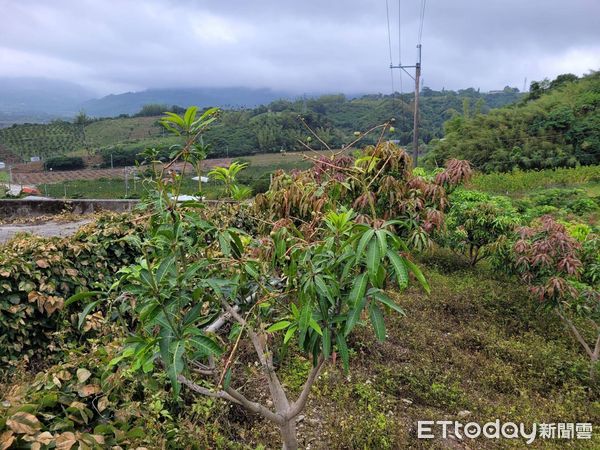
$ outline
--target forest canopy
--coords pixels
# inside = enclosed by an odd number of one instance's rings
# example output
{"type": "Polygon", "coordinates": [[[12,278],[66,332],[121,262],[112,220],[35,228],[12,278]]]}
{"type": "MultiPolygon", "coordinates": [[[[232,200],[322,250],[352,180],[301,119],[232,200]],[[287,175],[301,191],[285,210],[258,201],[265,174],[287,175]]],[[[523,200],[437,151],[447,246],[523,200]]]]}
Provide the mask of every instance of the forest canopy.
{"type": "Polygon", "coordinates": [[[477,169],[487,172],[498,171],[505,172],[517,167],[523,169],[537,169],[581,165],[591,165],[600,163],[600,114],[598,108],[600,101],[600,72],[594,72],[581,78],[568,74],[561,75],[552,81],[532,82],[529,94],[518,103],[490,111],[486,116],[466,107],[461,114],[457,114],[444,124],[445,137],[431,142],[427,161],[430,166],[440,165],[449,158],[459,158],[469,160],[477,169]]]}

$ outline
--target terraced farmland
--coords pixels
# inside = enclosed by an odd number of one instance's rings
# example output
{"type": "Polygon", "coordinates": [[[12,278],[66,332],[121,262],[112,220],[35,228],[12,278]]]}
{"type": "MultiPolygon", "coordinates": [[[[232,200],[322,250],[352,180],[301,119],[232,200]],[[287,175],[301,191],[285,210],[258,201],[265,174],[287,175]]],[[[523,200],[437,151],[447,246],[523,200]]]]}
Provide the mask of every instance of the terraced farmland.
{"type": "Polygon", "coordinates": [[[0,129],[0,145],[4,147],[12,154],[25,161],[34,156],[39,156],[43,158],[64,154],[81,149],[84,145],[84,132],[81,126],[67,122],[57,121],[50,124],[31,124],[19,125],[7,128],[0,129]]]}

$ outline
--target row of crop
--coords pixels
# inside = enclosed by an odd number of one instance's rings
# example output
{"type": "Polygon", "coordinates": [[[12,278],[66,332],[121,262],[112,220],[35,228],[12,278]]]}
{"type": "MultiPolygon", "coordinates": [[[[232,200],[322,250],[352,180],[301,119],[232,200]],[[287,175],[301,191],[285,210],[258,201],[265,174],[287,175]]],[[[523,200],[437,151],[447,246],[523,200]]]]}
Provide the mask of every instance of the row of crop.
{"type": "Polygon", "coordinates": [[[125,237],[133,233],[139,228],[129,216],[106,215],[99,218],[95,223],[85,227],[72,237],[66,239],[25,236],[16,237],[3,246],[0,258],[0,367],[18,358],[40,356],[47,350],[49,334],[57,330],[61,322],[60,312],[64,306],[65,299],[79,291],[93,288],[93,283],[108,283],[111,277],[119,268],[132,262],[136,254],[136,250],[125,237]]]}
{"type": "Polygon", "coordinates": [[[39,124],[19,125],[0,130],[0,143],[8,148],[13,152],[23,157],[36,156],[51,156],[57,153],[63,153],[76,150],[82,147],[84,140],[84,133],[81,126],[65,122],[58,122],[45,125],[39,124]]]}
{"type": "Polygon", "coordinates": [[[478,190],[505,194],[522,193],[526,193],[536,189],[540,189],[557,186],[567,186],[600,181],[600,166],[582,166],[571,168],[561,168],[536,171],[524,171],[517,169],[509,173],[497,173],[481,174],[474,177],[470,182],[471,186],[478,190]]]}

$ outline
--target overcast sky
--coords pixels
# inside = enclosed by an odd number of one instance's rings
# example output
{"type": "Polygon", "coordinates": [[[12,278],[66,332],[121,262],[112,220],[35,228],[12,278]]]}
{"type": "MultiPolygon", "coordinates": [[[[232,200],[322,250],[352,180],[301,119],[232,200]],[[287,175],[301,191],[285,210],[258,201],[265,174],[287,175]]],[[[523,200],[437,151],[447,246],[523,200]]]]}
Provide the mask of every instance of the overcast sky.
{"type": "MultiPolygon", "coordinates": [[[[0,0],[0,76],[40,76],[76,82],[103,94],[155,87],[200,86],[233,86],[264,87],[295,92],[391,92],[385,0],[37,0],[0,0]]],[[[500,89],[506,85],[522,88],[525,76],[530,81],[569,72],[580,75],[600,68],[600,0],[427,0],[422,36],[424,84],[435,89],[474,87],[484,90],[500,89]]],[[[421,0],[401,0],[402,63],[414,65],[421,0]]],[[[398,0],[389,0],[393,63],[398,64],[398,0]]],[[[410,79],[403,76],[403,90],[410,90],[410,79]]],[[[399,88],[399,75],[395,73],[395,88],[399,88]]]]}

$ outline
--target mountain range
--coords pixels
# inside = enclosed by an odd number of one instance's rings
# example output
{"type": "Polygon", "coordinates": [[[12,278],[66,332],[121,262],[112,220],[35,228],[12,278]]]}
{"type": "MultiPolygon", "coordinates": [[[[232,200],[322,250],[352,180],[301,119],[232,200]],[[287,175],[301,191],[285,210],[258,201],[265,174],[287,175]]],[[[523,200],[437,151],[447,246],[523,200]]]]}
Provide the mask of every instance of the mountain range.
{"type": "Polygon", "coordinates": [[[202,87],[184,87],[157,89],[149,89],[137,92],[130,92],[109,95],[97,98],[93,92],[75,83],[41,78],[16,78],[0,77],[0,123],[46,122],[56,118],[71,118],[81,111],[92,117],[113,117],[122,114],[136,114],[144,105],[153,103],[184,106],[195,105],[202,107],[213,106],[228,108],[253,107],[280,99],[290,99],[296,96],[287,92],[239,87],[218,88],[202,87]]]}

